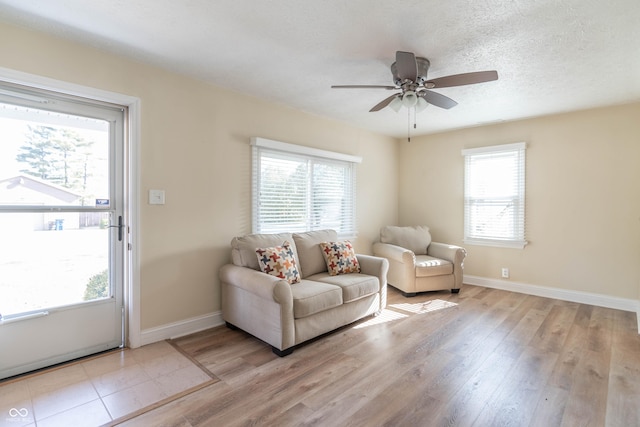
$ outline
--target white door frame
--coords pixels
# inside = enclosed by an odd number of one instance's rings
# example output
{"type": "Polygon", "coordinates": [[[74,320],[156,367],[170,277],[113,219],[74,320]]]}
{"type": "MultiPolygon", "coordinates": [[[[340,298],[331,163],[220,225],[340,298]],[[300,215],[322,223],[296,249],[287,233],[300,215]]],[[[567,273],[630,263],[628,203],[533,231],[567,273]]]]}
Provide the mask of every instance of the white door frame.
{"type": "Polygon", "coordinates": [[[0,79],[12,83],[103,101],[128,107],[127,124],[127,137],[125,143],[124,158],[125,186],[125,204],[124,208],[125,224],[128,228],[125,251],[124,270],[124,301],[126,313],[125,320],[125,346],[132,348],[141,346],[140,305],[140,275],[139,248],[140,218],[139,207],[140,115],[140,106],[141,102],[139,98],[58,80],[0,67],[0,79]]]}

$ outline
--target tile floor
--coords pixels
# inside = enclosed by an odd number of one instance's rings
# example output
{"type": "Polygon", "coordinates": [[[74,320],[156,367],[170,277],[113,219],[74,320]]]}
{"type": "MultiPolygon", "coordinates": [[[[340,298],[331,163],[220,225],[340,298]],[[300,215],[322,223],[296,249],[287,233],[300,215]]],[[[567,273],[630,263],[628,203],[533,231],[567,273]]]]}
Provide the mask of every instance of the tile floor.
{"type": "Polygon", "coordinates": [[[99,426],[125,416],[182,392],[213,380],[210,376],[167,342],[159,342],[136,349],[126,349],[27,376],[18,380],[0,382],[0,426],[20,427],[29,426],[45,427],[56,426],[99,426]]]}

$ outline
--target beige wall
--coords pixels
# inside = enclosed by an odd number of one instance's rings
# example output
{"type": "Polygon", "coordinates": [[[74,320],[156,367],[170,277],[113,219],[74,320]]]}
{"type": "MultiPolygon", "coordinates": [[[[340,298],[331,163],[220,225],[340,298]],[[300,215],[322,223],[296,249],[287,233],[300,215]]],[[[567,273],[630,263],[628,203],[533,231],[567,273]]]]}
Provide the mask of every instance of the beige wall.
{"type": "Polygon", "coordinates": [[[239,94],[71,42],[0,24],[0,66],[29,73],[141,98],[141,144],[140,148],[141,206],[141,327],[147,329],[215,312],[220,308],[217,269],[229,259],[228,243],[233,236],[250,232],[250,137],[257,136],[362,156],[364,161],[358,168],[358,192],[357,209],[359,236],[355,243],[358,252],[368,253],[383,224],[429,224],[435,240],[462,244],[463,148],[521,141],[527,141],[527,236],[530,244],[523,250],[467,246],[466,274],[498,279],[501,266],[510,268],[512,281],[564,289],[590,292],[640,300],[640,104],[593,110],[412,138],[411,143],[378,135],[239,94]],[[151,206],[146,203],[148,189],[166,189],[166,206],[151,206]]]}
{"type": "Polygon", "coordinates": [[[74,43],[0,24],[0,66],[24,72],[141,98],[140,191],[141,326],[143,330],[215,312],[220,309],[220,296],[217,272],[220,266],[229,260],[229,242],[233,236],[251,232],[250,203],[250,137],[257,136],[360,156],[364,159],[358,167],[357,221],[359,232],[355,245],[359,252],[370,253],[372,241],[376,239],[381,225],[397,222],[398,149],[396,140],[232,92],[74,43]],[[167,203],[162,206],[147,204],[148,189],[165,189],[167,203]]]}
{"type": "Polygon", "coordinates": [[[468,256],[465,266],[465,274],[500,280],[500,267],[509,267],[511,280],[515,282],[638,300],[640,296],[640,104],[631,104],[474,128],[414,138],[410,143],[400,141],[400,183],[399,208],[401,224],[425,224],[431,227],[434,240],[462,244],[463,232],[463,160],[461,149],[522,141],[528,142],[526,164],[526,232],[529,245],[521,250],[466,245],[468,256]]]}

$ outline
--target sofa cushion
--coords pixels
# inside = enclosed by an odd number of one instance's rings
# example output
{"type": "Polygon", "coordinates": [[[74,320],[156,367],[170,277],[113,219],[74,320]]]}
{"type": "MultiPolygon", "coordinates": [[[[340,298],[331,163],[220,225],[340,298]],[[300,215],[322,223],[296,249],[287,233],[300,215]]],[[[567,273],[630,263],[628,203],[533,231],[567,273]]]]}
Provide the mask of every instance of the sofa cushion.
{"type": "Polygon", "coordinates": [[[387,243],[409,249],[417,255],[427,255],[427,249],[431,242],[431,236],[428,227],[424,226],[386,226],[381,229],[380,236],[380,241],[383,243],[387,243]]]}
{"type": "Polygon", "coordinates": [[[327,266],[320,245],[321,242],[333,241],[337,240],[337,232],[334,230],[319,230],[300,233],[294,233],[292,236],[295,243],[299,261],[298,265],[303,279],[311,275],[327,271],[327,266]]]}
{"type": "Polygon", "coordinates": [[[360,267],[353,247],[350,241],[337,242],[324,242],[320,244],[329,274],[333,276],[341,274],[358,273],[360,272],[360,267]]]}
{"type": "Polygon", "coordinates": [[[424,255],[416,256],[416,277],[427,277],[432,276],[453,274],[453,264],[449,261],[424,255]]]}
{"type": "Polygon", "coordinates": [[[345,303],[357,300],[365,296],[379,292],[380,288],[380,284],[378,278],[373,276],[355,273],[346,275],[332,276],[325,272],[309,277],[310,280],[326,283],[338,286],[342,289],[342,298],[345,303]]]}
{"type": "Polygon", "coordinates": [[[341,287],[332,284],[306,280],[302,280],[300,283],[292,284],[291,289],[293,300],[294,319],[310,316],[319,312],[339,306],[343,303],[341,287]]]}
{"type": "Polygon", "coordinates": [[[300,265],[296,250],[296,245],[290,233],[281,233],[279,234],[252,234],[233,238],[231,242],[232,252],[232,261],[234,265],[251,268],[255,270],[261,270],[256,255],[256,249],[283,245],[286,241],[290,243],[299,271],[300,265]]]}
{"type": "Polygon", "coordinates": [[[285,242],[283,246],[276,246],[268,248],[260,248],[255,250],[261,271],[288,281],[289,284],[298,283],[301,279],[297,266],[293,251],[289,242],[285,242]]]}

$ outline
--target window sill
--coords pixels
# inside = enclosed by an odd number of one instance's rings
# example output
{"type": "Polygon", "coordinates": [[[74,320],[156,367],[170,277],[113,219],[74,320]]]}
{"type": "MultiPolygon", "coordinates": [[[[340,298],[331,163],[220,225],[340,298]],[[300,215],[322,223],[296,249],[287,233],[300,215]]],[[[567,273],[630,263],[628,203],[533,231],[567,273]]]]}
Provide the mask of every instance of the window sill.
{"type": "Polygon", "coordinates": [[[523,249],[529,242],[522,240],[509,240],[487,239],[477,239],[469,238],[463,240],[464,244],[470,245],[485,246],[507,248],[519,249],[523,249]]]}

